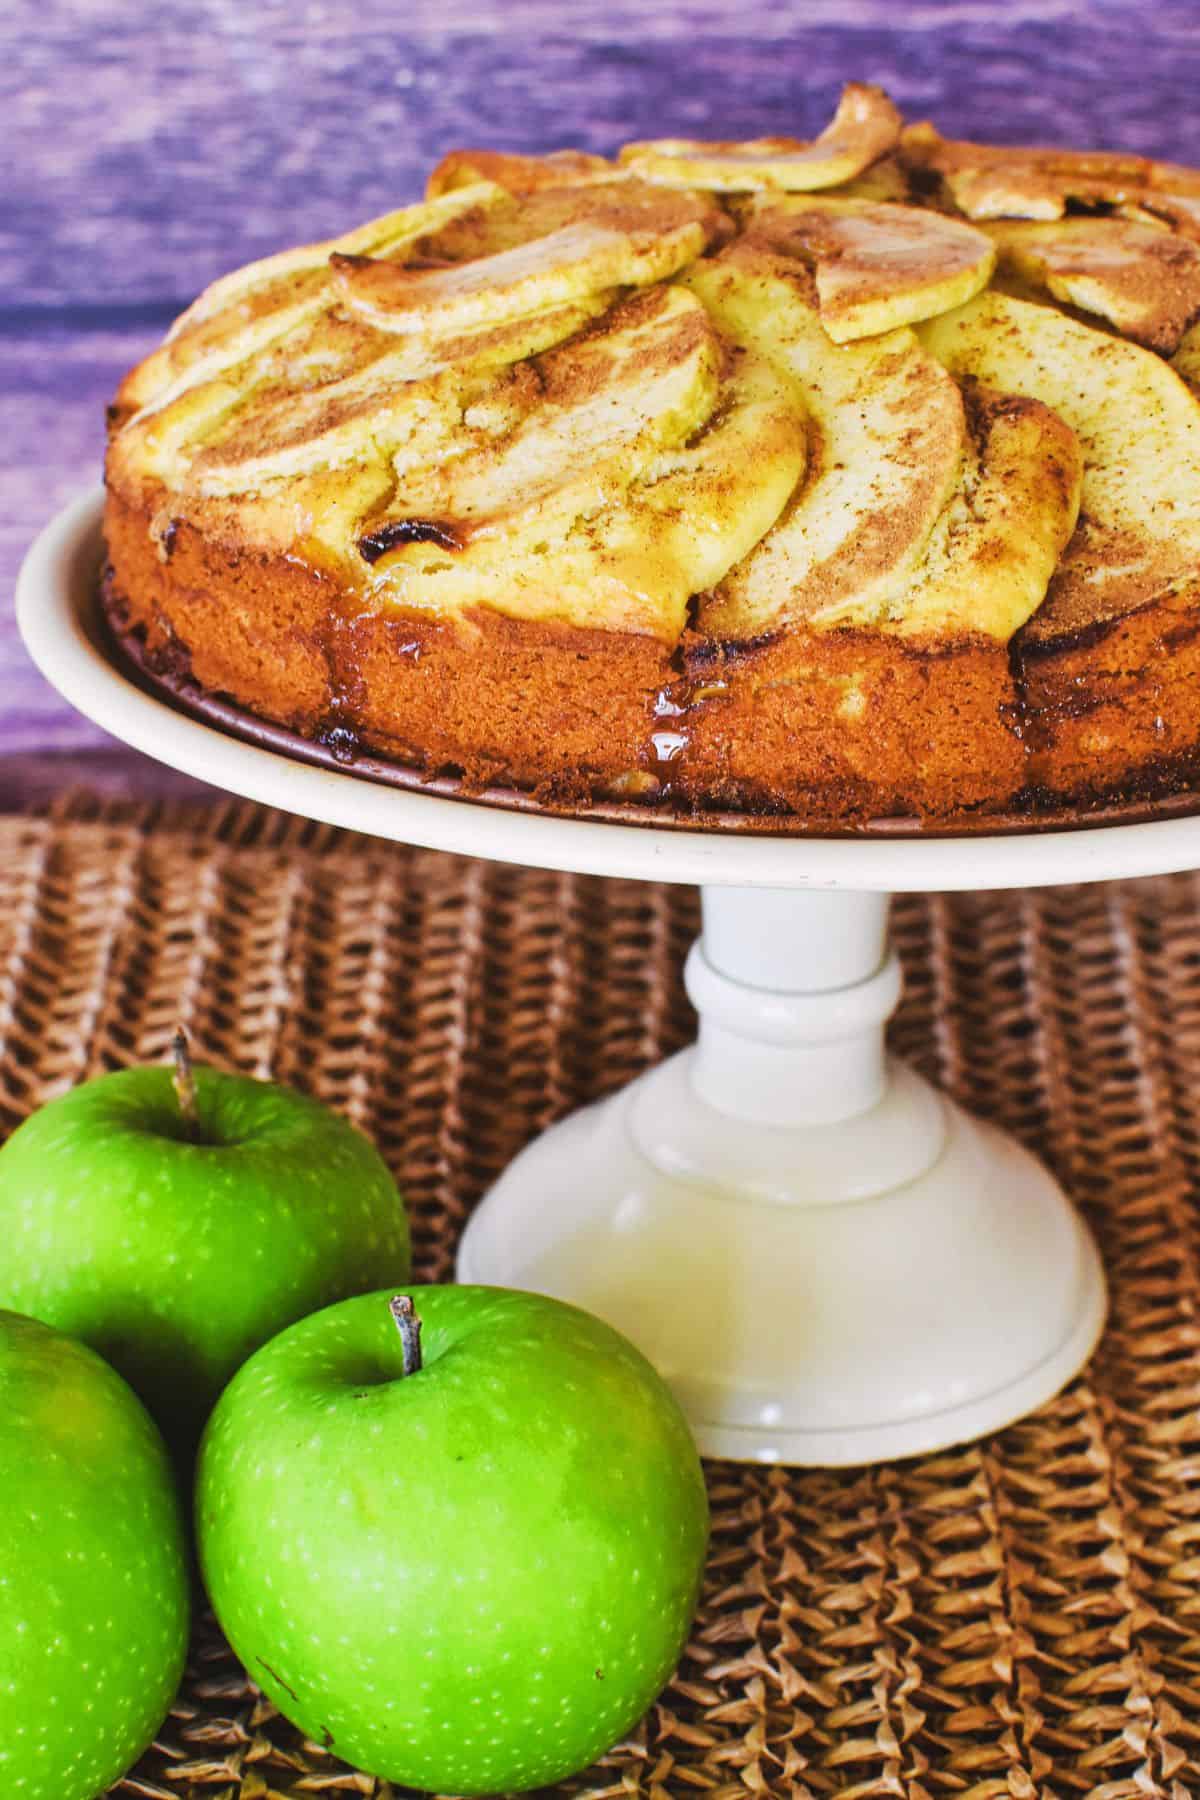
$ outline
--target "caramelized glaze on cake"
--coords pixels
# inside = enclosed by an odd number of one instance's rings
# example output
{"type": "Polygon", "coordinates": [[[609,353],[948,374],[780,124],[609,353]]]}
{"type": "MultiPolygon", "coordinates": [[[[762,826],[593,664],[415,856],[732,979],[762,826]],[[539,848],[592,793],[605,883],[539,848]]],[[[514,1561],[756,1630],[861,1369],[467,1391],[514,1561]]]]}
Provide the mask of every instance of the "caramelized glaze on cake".
{"type": "Polygon", "coordinates": [[[434,170],[427,199],[336,239],[268,258],[215,282],[122,385],[112,412],[106,521],[109,609],[163,663],[306,735],[579,803],[609,794],[847,819],[904,813],[985,821],[990,811],[1134,791],[1191,778],[1200,742],[1200,174],[1129,155],[981,147],[907,127],[880,90],[852,86],[819,138],[631,144],[613,161],[569,150],[543,158],[456,150],[434,170]]]}

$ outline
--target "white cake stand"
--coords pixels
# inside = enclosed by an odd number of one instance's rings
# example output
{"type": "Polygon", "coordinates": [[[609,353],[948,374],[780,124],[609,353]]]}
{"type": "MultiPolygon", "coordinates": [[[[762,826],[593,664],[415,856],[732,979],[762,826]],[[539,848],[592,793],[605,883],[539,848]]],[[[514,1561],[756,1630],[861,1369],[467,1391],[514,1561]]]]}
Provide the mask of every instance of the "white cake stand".
{"type": "Polygon", "coordinates": [[[65,509],[30,549],[17,586],[20,629],[40,671],[86,716],[142,752],[230,791],[306,816],[389,839],[534,866],[702,886],[704,931],[689,955],[685,981],[701,1019],[697,1043],[611,1097],[556,1124],[519,1154],[474,1214],[459,1252],[459,1278],[549,1291],[606,1317],[642,1347],[674,1387],[708,1455],[815,1465],[851,1464],[932,1450],[997,1429],[1048,1399],[1085,1364],[1102,1327],[1106,1292],[1094,1243],[1056,1183],[1016,1142],[965,1113],[884,1052],[883,1029],[900,996],[900,968],[886,941],[887,895],[896,890],[1016,887],[1170,872],[1200,864],[1200,817],[1175,816],[1088,829],[971,837],[782,837],[560,817],[383,786],[243,742],[144,690],[116,660],[100,629],[95,597],[100,499],[92,493],[65,509]]]}

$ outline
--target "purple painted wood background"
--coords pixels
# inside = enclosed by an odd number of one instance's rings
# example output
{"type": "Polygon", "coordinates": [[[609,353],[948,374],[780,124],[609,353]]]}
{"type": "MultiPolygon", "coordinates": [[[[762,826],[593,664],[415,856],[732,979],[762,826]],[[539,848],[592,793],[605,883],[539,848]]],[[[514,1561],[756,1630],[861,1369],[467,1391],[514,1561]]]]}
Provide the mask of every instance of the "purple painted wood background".
{"type": "MultiPolygon", "coordinates": [[[[1036,140],[1132,147],[1200,164],[1200,0],[929,0],[909,5],[890,0],[617,0],[573,6],[566,0],[444,0],[386,4],[379,0],[187,0],[175,5],[123,0],[6,0],[0,8],[0,113],[7,142],[7,174],[0,179],[0,580],[10,596],[22,549],[49,512],[98,475],[103,407],[120,373],[150,348],[174,313],[214,274],[278,246],[334,232],[418,195],[430,162],[458,142],[537,150],[569,142],[604,151],[626,138],[678,131],[731,136],[818,130],[846,78],[881,80],[910,116],[933,116],[945,131],[1013,142],[1036,140]]],[[[98,772],[108,740],[64,705],[27,665],[6,600],[0,615],[0,801],[71,774],[98,772]]],[[[151,782],[150,765],[117,758],[123,780],[151,782]]]]}

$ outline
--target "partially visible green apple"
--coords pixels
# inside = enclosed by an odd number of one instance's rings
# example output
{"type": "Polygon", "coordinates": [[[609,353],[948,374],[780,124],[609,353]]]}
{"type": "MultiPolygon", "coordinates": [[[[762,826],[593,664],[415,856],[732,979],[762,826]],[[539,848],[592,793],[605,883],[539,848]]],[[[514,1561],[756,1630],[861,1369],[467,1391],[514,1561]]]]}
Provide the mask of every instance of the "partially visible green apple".
{"type": "Polygon", "coordinates": [[[89,1342],[128,1379],[178,1450],[193,1447],[217,1394],[245,1358],[284,1326],[339,1298],[406,1279],[410,1265],[408,1228],[402,1201],[383,1161],[368,1140],[341,1117],[299,1093],[246,1077],[197,1068],[188,1107],[183,1106],[167,1066],[118,1071],[87,1082],[33,1113],[0,1149],[0,1302],[89,1342]]]}
{"type": "Polygon", "coordinates": [[[0,1311],[0,1793],[12,1800],[87,1800],[123,1775],[152,1741],[179,1684],[187,1645],[190,1580],[182,1512],[164,1443],[148,1415],[124,1381],[90,1349],[31,1319],[0,1311]]]}
{"type": "Polygon", "coordinates": [[[250,1673],[289,1720],[348,1761],[401,1785],[465,1795],[528,1789],[572,1774],[612,1745],[643,1713],[673,1671],[694,1614],[707,1539],[704,1477],[684,1418],[661,1378],[623,1336],[584,1312],[538,1294],[474,1287],[411,1289],[422,1326],[423,1367],[394,1323],[387,1293],[345,1301],[288,1329],[244,1365],[216,1405],[200,1450],[195,1514],[202,1571],[219,1620],[250,1673]]]}

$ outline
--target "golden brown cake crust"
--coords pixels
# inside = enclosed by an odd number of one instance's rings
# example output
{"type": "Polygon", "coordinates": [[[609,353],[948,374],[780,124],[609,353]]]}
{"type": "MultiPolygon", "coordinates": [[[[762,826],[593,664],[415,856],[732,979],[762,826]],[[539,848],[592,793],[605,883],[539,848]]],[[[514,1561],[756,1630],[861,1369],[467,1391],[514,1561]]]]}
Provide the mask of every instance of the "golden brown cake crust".
{"type": "Polygon", "coordinates": [[[762,645],[715,648],[693,633],[678,654],[652,637],[514,620],[480,611],[467,631],[409,614],[371,615],[345,608],[335,582],[290,560],[227,549],[180,520],[163,551],[151,529],[163,500],[151,494],[136,508],[110,494],[106,508],[107,604],[115,623],[140,631],[151,660],[305,736],[369,748],[429,771],[462,770],[469,785],[510,784],[581,804],[601,793],[648,800],[666,793],[690,805],[798,812],[833,819],[914,813],[939,818],[967,809],[1008,805],[1023,784],[1022,753],[1009,713],[1013,694],[1006,650],[990,644],[930,650],[860,630],[799,634],[762,645]]]}
{"type": "Polygon", "coordinates": [[[160,498],[133,508],[110,493],[106,505],[107,599],[114,621],[141,632],[151,657],[263,717],[337,746],[369,748],[431,773],[461,770],[469,786],[515,785],[559,802],[613,795],[634,800],[671,796],[691,807],[780,812],[839,821],[894,816],[980,818],[1019,805],[1154,790],[1156,769],[1172,786],[1200,759],[1200,593],[1178,597],[1057,645],[975,643],[938,650],[863,631],[797,632],[760,644],[715,646],[692,633],[678,654],[654,638],[478,613],[472,633],[413,615],[370,616],[347,611],[334,581],[289,559],[230,550],[180,521],[161,552],[160,498]]]}
{"type": "Polygon", "coordinates": [[[715,797],[731,807],[874,817],[915,814],[933,819],[1009,806],[1024,784],[1024,751],[1015,729],[1013,684],[1005,646],[960,641],[947,649],[899,642],[882,634],[850,628],[835,632],[793,631],[758,646],[695,647],[688,660],[697,699],[686,720],[691,752],[680,779],[685,793],[715,797]]]}
{"type": "Polygon", "coordinates": [[[267,557],[229,550],[180,521],[162,558],[149,529],[157,507],[150,501],[135,509],[110,495],[105,517],[110,605],[119,621],[142,631],[150,654],[187,669],[199,684],[306,736],[340,736],[432,771],[453,766],[480,787],[499,780],[581,799],[635,768],[648,749],[656,696],[670,678],[669,651],[656,639],[637,635],[586,631],[553,622],[520,622],[482,611],[467,630],[416,616],[356,614],[345,607],[336,582],[283,557],[267,557]]]}
{"type": "Polygon", "coordinates": [[[1079,797],[1155,787],[1156,777],[1175,782],[1200,764],[1200,590],[1167,596],[1115,622],[1103,622],[1049,642],[1021,635],[1013,649],[1027,749],[1027,781],[1034,793],[1079,797]]]}

